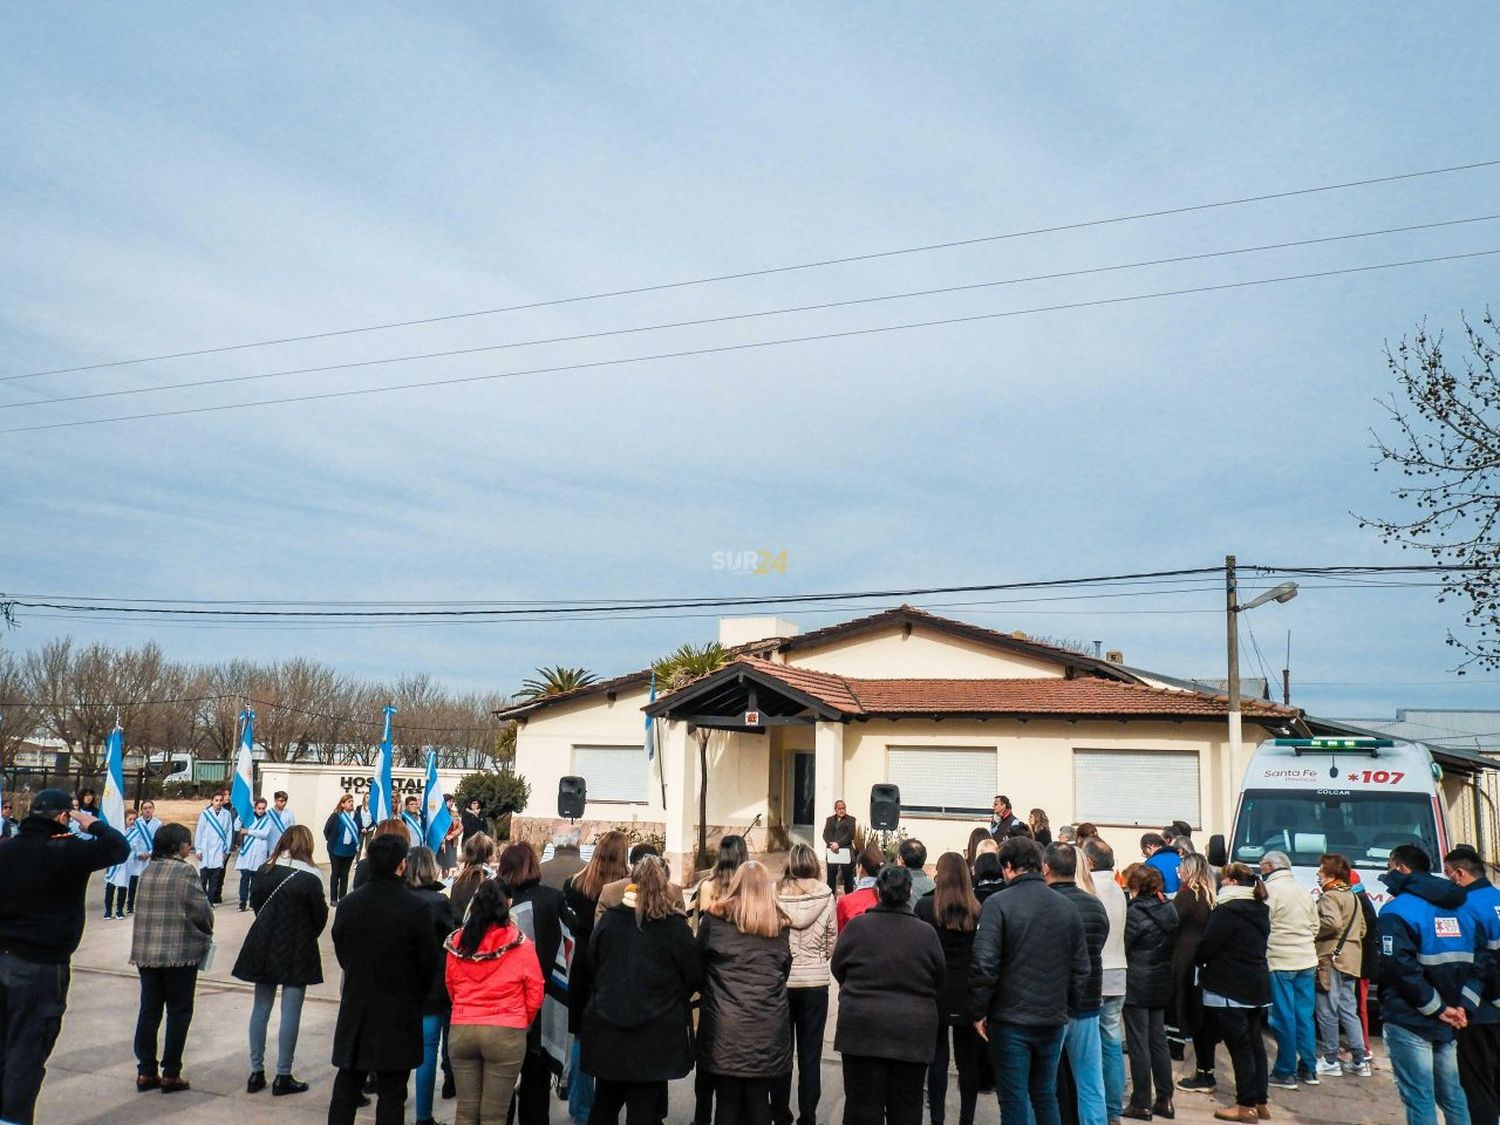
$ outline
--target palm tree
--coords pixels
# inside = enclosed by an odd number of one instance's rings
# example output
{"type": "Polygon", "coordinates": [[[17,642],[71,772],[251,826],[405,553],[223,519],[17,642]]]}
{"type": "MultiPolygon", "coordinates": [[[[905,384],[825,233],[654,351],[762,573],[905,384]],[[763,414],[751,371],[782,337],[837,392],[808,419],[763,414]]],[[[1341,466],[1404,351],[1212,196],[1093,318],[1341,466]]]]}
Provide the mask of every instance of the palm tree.
{"type": "MultiPolygon", "coordinates": [[[[656,683],[665,692],[674,691],[723,667],[730,659],[729,653],[719,642],[713,642],[700,646],[685,644],[653,664],[653,672],[656,683]]],[[[697,863],[702,866],[707,860],[707,803],[708,769],[707,754],[710,730],[699,726],[695,731],[699,752],[699,771],[697,863]]]]}
{"type": "Polygon", "coordinates": [[[523,698],[531,699],[558,694],[595,683],[598,676],[584,668],[559,666],[537,668],[536,677],[523,680],[521,694],[523,698]]]}

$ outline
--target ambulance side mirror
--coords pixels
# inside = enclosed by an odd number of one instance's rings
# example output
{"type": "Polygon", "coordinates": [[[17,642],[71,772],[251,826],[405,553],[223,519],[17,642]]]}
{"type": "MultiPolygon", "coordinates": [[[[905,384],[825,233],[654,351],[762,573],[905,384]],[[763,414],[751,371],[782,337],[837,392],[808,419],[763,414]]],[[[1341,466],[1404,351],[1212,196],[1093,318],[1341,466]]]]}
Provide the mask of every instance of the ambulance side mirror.
{"type": "Polygon", "coordinates": [[[1222,834],[1215,834],[1210,837],[1206,853],[1209,864],[1216,867],[1223,867],[1227,861],[1227,852],[1225,838],[1222,834]]]}

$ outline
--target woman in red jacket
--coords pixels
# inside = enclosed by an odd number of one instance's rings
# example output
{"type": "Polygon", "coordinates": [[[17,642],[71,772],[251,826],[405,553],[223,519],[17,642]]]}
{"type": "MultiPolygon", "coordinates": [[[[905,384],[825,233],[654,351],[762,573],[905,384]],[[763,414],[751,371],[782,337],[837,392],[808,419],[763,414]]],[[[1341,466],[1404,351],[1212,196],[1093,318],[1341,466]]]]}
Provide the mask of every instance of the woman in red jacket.
{"type": "Polygon", "coordinates": [[[473,895],[465,925],[447,938],[445,976],[452,1003],[450,1053],[457,1095],[456,1125],[504,1125],[525,1054],[527,1030],[542,1006],[544,982],[534,945],[509,918],[509,900],[498,880],[483,882],[473,895]]]}

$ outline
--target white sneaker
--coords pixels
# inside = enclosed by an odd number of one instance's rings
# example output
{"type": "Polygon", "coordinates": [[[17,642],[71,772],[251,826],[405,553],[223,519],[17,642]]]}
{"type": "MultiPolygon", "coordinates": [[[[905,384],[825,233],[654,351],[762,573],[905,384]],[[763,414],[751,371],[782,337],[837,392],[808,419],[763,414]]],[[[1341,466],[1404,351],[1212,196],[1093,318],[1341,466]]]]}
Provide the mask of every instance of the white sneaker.
{"type": "Polygon", "coordinates": [[[1344,1075],[1344,1068],[1337,1062],[1329,1062],[1325,1060],[1318,1060],[1316,1067],[1316,1072],[1319,1077],[1337,1077],[1344,1075]]]}
{"type": "Polygon", "coordinates": [[[1358,1063],[1351,1062],[1343,1064],[1343,1068],[1346,1075],[1368,1078],[1371,1077],[1371,1067],[1369,1061],[1363,1061],[1358,1063]]]}

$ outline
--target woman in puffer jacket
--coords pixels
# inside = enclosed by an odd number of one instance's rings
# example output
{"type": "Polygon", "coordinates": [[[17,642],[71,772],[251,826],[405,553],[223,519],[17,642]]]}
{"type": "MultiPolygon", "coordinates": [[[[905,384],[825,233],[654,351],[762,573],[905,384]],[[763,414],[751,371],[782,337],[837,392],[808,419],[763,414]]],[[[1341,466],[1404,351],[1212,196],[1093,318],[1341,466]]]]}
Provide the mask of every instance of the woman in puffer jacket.
{"type": "Polygon", "coordinates": [[[451,934],[445,944],[445,982],[452,1003],[450,1047],[457,1097],[455,1125],[504,1125],[526,1050],[527,1030],[542,1007],[544,984],[534,945],[509,918],[509,902],[501,884],[491,879],[480,884],[473,894],[464,926],[451,934]]]}
{"type": "MultiPolygon", "coordinates": [[[[786,988],[797,1062],[798,1118],[802,1125],[814,1124],[821,1093],[820,1074],[822,1045],[828,1010],[830,962],[837,936],[834,894],[824,881],[822,867],[814,850],[801,842],[790,849],[786,871],[776,886],[777,903],[790,920],[789,934],[792,965],[786,988]]],[[[791,1125],[794,1119],[790,1109],[791,1077],[790,1070],[777,1080],[772,1094],[772,1121],[777,1125],[791,1125]]]]}
{"type": "Polygon", "coordinates": [[[1268,1079],[1264,1031],[1271,992],[1266,950],[1271,926],[1265,886],[1247,865],[1235,863],[1225,867],[1216,907],[1211,912],[1195,953],[1205,1011],[1211,1013],[1231,1057],[1235,1076],[1236,1106],[1215,1111],[1215,1120],[1253,1122],[1271,1117],[1267,1107],[1268,1079]]]}
{"type": "Polygon", "coordinates": [[[1153,1115],[1174,1118],[1172,1064],[1165,1032],[1165,1014],[1173,992],[1172,962],[1178,918],[1172,903],[1165,898],[1161,870],[1147,864],[1134,864],[1126,871],[1127,904],[1125,934],[1127,966],[1126,989],[1123,1011],[1132,1086],[1129,1104],[1123,1109],[1122,1118],[1151,1121],[1153,1115]]]}
{"type": "Polygon", "coordinates": [[[752,860],[736,869],[726,894],[715,900],[700,920],[698,942],[704,958],[705,978],[701,993],[698,1057],[700,1067],[713,1078],[717,1125],[762,1125],[769,1121],[772,1086],[792,1068],[791,1030],[786,983],[792,966],[788,919],[779,906],[765,865],[752,860]]]}

